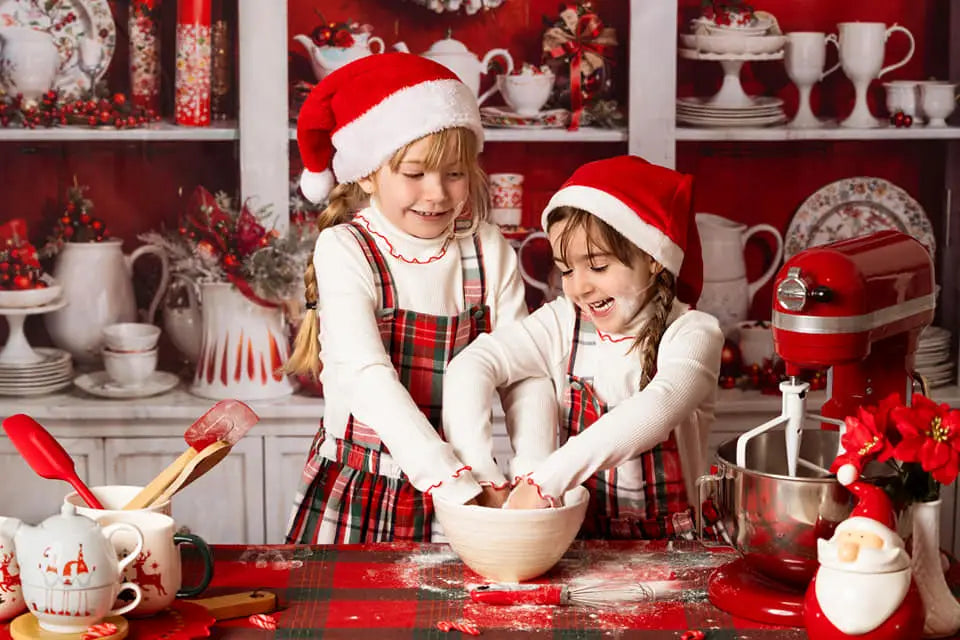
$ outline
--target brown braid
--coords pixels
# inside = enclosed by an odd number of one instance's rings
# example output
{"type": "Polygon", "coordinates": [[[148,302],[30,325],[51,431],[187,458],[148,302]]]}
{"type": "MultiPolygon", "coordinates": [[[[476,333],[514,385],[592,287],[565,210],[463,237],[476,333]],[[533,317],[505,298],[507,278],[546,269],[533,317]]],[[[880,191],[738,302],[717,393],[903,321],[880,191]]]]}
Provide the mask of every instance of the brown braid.
{"type": "MultiPolygon", "coordinates": [[[[292,352],[284,366],[284,371],[289,374],[318,376],[322,367],[319,355],[320,350],[319,339],[319,325],[315,307],[318,300],[317,281],[312,255],[310,256],[304,276],[305,298],[307,309],[296,336],[292,352]]],[[[317,220],[318,231],[349,221],[352,212],[356,210],[367,196],[357,183],[343,183],[335,186],[329,196],[328,204],[317,220]]]]}
{"type": "Polygon", "coordinates": [[[642,373],[639,389],[645,388],[652,378],[656,369],[656,360],[659,346],[675,296],[675,279],[672,273],[665,269],[661,268],[655,277],[655,282],[652,295],[647,304],[654,305],[654,312],[641,333],[637,337],[629,350],[638,350],[641,356],[642,366],[642,373]]]}

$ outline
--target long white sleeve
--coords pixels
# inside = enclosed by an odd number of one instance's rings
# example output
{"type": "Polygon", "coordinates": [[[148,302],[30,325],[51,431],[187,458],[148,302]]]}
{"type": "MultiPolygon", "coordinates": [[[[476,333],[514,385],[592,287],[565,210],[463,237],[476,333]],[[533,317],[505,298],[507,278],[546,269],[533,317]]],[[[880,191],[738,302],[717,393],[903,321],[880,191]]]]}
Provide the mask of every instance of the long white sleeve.
{"type": "MultiPolygon", "coordinates": [[[[679,316],[666,330],[660,344],[657,360],[657,373],[646,387],[619,403],[579,435],[569,438],[532,476],[546,494],[558,496],[584,481],[597,471],[617,466],[664,441],[678,425],[699,430],[700,415],[697,410],[704,404],[712,405],[711,399],[716,391],[723,337],[715,318],[702,312],[688,311],[679,316]]],[[[685,469],[685,475],[698,474],[700,469],[685,469]]],[[[688,434],[696,438],[700,434],[688,434]]]]}
{"type": "Polygon", "coordinates": [[[511,392],[503,402],[515,456],[511,470],[513,474],[527,473],[555,448],[557,433],[557,393],[551,375],[565,356],[563,321],[556,310],[566,302],[554,302],[539,308],[535,313],[518,322],[499,327],[489,334],[480,336],[450,363],[445,378],[443,412],[445,435],[461,459],[472,467],[478,480],[500,484],[504,479],[492,457],[493,440],[490,419],[490,400],[495,389],[511,386],[511,392]],[[518,392],[522,384],[533,385],[536,392],[522,399],[518,392]],[[523,411],[512,412],[511,400],[524,403],[523,411]]]}

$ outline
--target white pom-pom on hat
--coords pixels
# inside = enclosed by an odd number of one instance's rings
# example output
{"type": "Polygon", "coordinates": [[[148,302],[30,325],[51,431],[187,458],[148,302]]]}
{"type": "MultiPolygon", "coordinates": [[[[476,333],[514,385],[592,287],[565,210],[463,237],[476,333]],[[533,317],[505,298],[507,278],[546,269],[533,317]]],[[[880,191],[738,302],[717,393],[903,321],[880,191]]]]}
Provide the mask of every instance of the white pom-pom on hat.
{"type": "Polygon", "coordinates": [[[315,204],[323,202],[335,185],[336,181],[333,173],[330,169],[320,172],[313,172],[306,170],[302,172],[299,183],[301,191],[306,198],[315,204]]]}
{"type": "Polygon", "coordinates": [[[853,464],[848,463],[841,466],[837,472],[837,479],[844,487],[849,485],[858,479],[859,473],[853,464]]]}

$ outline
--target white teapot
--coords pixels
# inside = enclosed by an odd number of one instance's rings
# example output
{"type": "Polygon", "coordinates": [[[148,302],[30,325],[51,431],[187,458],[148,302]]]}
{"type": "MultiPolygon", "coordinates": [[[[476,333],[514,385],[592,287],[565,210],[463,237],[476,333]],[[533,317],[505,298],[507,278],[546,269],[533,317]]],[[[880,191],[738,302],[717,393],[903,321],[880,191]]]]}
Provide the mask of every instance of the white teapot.
{"type": "Polygon", "coordinates": [[[101,528],[97,522],[77,513],[75,505],[67,503],[62,505],[60,514],[49,517],[37,526],[30,526],[12,518],[4,520],[0,527],[0,536],[12,537],[20,570],[22,592],[29,609],[37,617],[41,629],[55,633],[81,633],[106,617],[120,615],[137,607],[142,597],[140,587],[131,582],[120,582],[123,570],[136,559],[142,548],[143,536],[137,528],[127,523],[117,523],[101,528]],[[110,538],[119,530],[127,530],[135,535],[135,546],[119,559],[110,538]],[[112,609],[119,591],[132,590],[135,595],[133,601],[118,609],[112,609]]]}
{"type": "MultiPolygon", "coordinates": [[[[505,60],[507,65],[506,74],[512,73],[514,66],[513,59],[507,50],[502,48],[495,48],[488,51],[481,60],[478,56],[469,51],[463,43],[452,38],[448,33],[446,38],[436,41],[422,56],[435,61],[445,66],[456,74],[471,90],[476,97],[479,92],[480,76],[486,73],[490,61],[499,56],[505,60]]],[[[482,103],[498,90],[495,85],[478,98],[478,105],[482,103]]]]}

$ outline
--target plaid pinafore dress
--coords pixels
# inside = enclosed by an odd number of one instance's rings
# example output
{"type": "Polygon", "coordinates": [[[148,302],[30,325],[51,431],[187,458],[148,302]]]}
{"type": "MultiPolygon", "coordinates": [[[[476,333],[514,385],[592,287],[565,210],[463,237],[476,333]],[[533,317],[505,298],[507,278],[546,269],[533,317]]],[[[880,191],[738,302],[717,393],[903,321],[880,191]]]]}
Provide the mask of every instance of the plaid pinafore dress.
{"type": "MultiPolygon", "coordinates": [[[[359,543],[385,541],[430,541],[433,506],[430,496],[417,491],[403,473],[385,473],[380,464],[389,452],[374,429],[350,415],[343,440],[325,433],[322,420],[308,456],[287,534],[289,543],[359,543]],[[324,439],[335,439],[336,461],[318,453],[324,439]]],[[[382,340],[401,381],[415,402],[441,436],[442,379],[448,362],[478,335],[490,329],[490,310],[484,303],[485,286],[480,243],[476,236],[457,239],[460,248],[464,303],[464,311],[455,316],[438,316],[397,308],[397,289],[388,265],[369,232],[356,222],[351,222],[348,227],[359,243],[371,267],[381,298],[378,323],[382,340]]]]}
{"type": "MultiPolygon", "coordinates": [[[[692,537],[694,526],[693,513],[687,499],[680,458],[675,438],[672,432],[667,440],[618,467],[596,473],[582,485],[591,493],[588,510],[579,534],[580,538],[626,539],[651,539],[681,537],[692,537]]],[[[567,366],[568,388],[564,405],[564,420],[561,427],[561,443],[585,430],[609,410],[606,404],[592,387],[593,374],[599,364],[595,351],[599,337],[594,325],[577,310],[573,343],[567,366]]]]}

